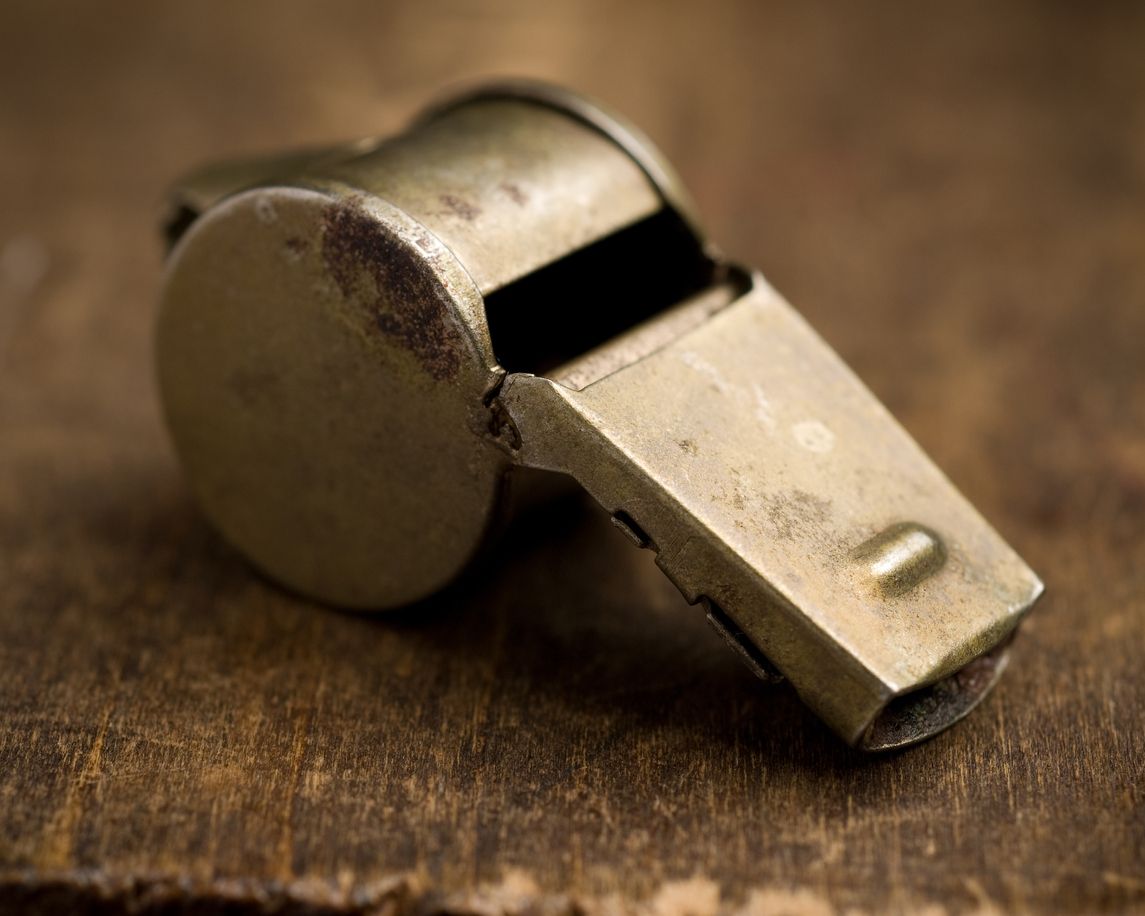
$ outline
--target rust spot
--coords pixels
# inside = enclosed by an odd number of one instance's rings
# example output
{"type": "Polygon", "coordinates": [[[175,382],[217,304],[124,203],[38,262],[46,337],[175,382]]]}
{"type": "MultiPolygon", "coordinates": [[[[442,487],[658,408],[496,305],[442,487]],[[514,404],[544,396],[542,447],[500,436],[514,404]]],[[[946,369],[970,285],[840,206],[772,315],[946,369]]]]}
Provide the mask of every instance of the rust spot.
{"type": "Polygon", "coordinates": [[[492,402],[490,416],[490,432],[496,442],[502,445],[512,452],[518,451],[523,443],[518,429],[507,409],[499,399],[492,402]]]}
{"type": "Polygon", "coordinates": [[[528,201],[528,196],[517,184],[510,182],[503,182],[500,186],[501,190],[518,206],[525,206],[528,201]]]}
{"type": "Polygon", "coordinates": [[[765,513],[777,537],[786,540],[796,539],[797,533],[817,529],[828,519],[831,502],[804,490],[794,489],[787,493],[777,493],[765,498],[765,513]]]}
{"type": "Polygon", "coordinates": [[[347,301],[360,303],[367,310],[368,326],[401,344],[415,354],[426,370],[435,380],[444,381],[455,377],[460,369],[459,335],[449,322],[450,299],[420,256],[361,209],[351,200],[330,204],[324,215],[322,254],[327,269],[347,301]]]}
{"type": "Polygon", "coordinates": [[[472,221],[480,215],[481,209],[465,200],[451,194],[441,194],[438,198],[448,211],[468,222],[472,221]]]}

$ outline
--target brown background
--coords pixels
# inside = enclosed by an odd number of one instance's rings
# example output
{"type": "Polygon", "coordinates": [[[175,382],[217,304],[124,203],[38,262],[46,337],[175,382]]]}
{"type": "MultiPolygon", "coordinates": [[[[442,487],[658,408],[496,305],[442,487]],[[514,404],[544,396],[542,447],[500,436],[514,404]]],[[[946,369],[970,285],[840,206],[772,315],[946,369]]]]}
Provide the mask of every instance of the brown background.
{"type": "Polygon", "coordinates": [[[724,4],[523,2],[515,4],[57,3],[5,0],[0,15],[0,908],[262,912],[649,911],[661,916],[746,908],[749,913],[1145,909],[1145,7],[1107,4],[724,4]],[[203,158],[394,130],[447,83],[501,73],[550,77],[601,97],[645,128],[682,170],[716,239],[770,277],[843,355],[1048,583],[1001,686],[964,725],[909,753],[869,759],[842,748],[784,688],[757,683],[641,554],[578,500],[520,518],[488,563],[449,594],[396,620],[356,620],[290,597],[255,576],[197,517],[163,434],[151,381],[148,336],[161,273],[156,220],[165,183],[203,158]]]}

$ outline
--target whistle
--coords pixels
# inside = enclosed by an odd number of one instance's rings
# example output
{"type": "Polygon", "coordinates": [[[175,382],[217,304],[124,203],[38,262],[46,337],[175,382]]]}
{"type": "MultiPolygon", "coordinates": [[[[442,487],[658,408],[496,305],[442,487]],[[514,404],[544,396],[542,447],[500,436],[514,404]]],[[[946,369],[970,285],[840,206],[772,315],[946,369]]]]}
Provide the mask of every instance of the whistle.
{"type": "Polygon", "coordinates": [[[758,272],[729,262],[706,239],[672,170],[635,128],[583,98],[552,87],[515,83],[490,87],[433,108],[401,136],[204,169],[176,187],[167,232],[171,245],[156,336],[158,378],[167,425],[198,502],[217,529],[257,567],[294,590],[335,605],[374,609],[404,606],[439,591],[465,567],[487,536],[514,466],[539,468],[575,477],[637,546],[654,550],[659,567],[759,676],[786,678],[810,708],[847,742],[872,751],[918,742],[960,719],[987,693],[1005,666],[1011,635],[1043,585],[834,353],[758,272]]]}

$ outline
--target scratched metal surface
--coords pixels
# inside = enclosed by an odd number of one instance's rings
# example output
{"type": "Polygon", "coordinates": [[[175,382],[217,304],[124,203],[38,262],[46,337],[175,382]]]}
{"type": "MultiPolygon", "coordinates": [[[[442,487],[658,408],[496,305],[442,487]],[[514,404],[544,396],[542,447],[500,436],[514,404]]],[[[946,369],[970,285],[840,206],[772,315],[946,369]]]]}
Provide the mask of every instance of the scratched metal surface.
{"type": "Polygon", "coordinates": [[[47,6],[22,0],[0,7],[0,719],[0,910],[240,912],[658,912],[1086,911],[1145,908],[1145,578],[1145,19],[1130,5],[869,6],[860,13],[818,6],[630,4],[143,4],[47,6]],[[846,751],[783,687],[758,684],[652,566],[591,508],[574,500],[520,517],[481,571],[418,613],[379,623],[328,612],[275,590],[220,544],[195,514],[160,426],[151,381],[148,338],[161,269],[155,226],[163,185],[202,159],[395,129],[446,81],[509,72],[557,79],[602,97],[648,131],[680,169],[715,237],[742,260],[762,267],[1048,584],[999,688],[969,720],[922,748],[871,759],[846,751]]]}

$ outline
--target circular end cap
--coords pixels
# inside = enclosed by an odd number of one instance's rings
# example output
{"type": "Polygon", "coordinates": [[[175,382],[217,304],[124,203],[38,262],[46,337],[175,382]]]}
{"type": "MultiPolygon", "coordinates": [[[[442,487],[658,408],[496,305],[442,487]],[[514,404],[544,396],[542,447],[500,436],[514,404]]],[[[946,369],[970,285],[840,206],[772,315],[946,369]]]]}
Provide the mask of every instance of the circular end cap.
{"type": "Polygon", "coordinates": [[[158,324],[157,355],[161,395],[172,437],[202,508],[223,535],[268,574],[306,595],[351,608],[386,608],[404,605],[431,594],[450,581],[474,554],[490,524],[508,461],[482,436],[490,420],[482,399],[497,377],[479,294],[453,258],[430,233],[375,198],[339,197],[302,189],[271,188],[248,191],[224,202],[195,222],[172,255],[158,324]]]}

